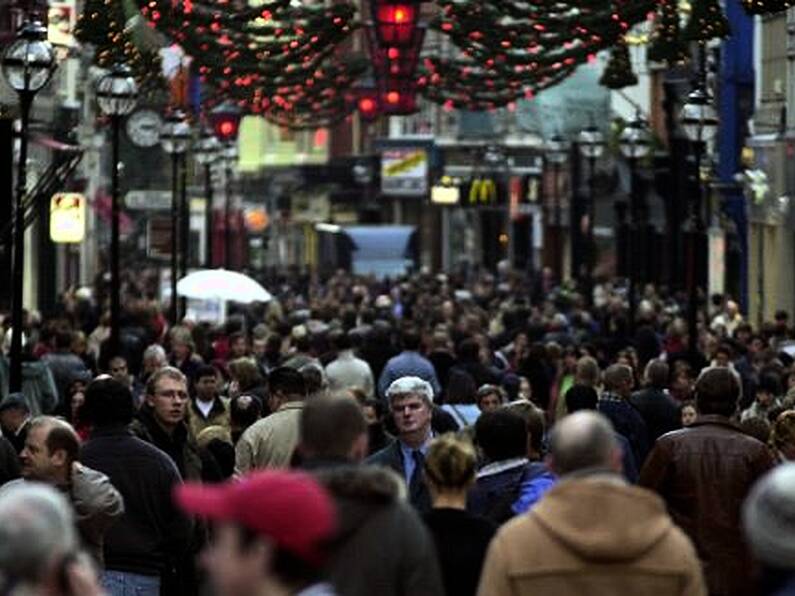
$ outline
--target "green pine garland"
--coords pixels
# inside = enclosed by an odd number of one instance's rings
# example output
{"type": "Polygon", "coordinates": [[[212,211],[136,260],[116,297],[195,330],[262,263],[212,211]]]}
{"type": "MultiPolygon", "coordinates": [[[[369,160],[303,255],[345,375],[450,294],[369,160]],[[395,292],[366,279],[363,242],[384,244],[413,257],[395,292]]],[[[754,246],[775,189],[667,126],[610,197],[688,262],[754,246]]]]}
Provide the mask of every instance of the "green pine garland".
{"type": "Polygon", "coordinates": [[[138,47],[132,33],[127,26],[128,18],[121,0],[87,0],[83,11],[77,23],[75,37],[81,43],[94,47],[94,63],[101,68],[109,68],[116,64],[126,64],[131,70],[139,86],[139,96],[150,98],[162,94],[166,87],[162,72],[160,56],[155,49],[143,48],[138,47]]]}
{"type": "Polygon", "coordinates": [[[722,39],[730,36],[730,29],[728,21],[720,5],[719,0],[693,0],[692,11],[688,22],[683,33],[683,38],[688,41],[705,42],[718,38],[722,39]]]}
{"type": "Polygon", "coordinates": [[[659,0],[659,7],[656,21],[650,44],[647,50],[647,56],[650,61],[657,62],[662,62],[672,65],[688,61],[690,57],[688,46],[682,38],[678,5],[678,0],[659,0]]]}

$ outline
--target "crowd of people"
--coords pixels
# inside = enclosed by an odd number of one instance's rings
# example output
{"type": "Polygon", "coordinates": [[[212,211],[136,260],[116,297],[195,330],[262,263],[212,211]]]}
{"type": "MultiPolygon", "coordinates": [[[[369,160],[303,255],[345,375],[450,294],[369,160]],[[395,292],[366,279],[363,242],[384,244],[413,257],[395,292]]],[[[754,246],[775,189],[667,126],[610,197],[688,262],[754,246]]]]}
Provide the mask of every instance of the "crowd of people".
{"type": "MultiPolygon", "coordinates": [[[[8,392],[8,357],[0,358],[0,594],[271,595],[517,596],[547,594],[795,595],[795,434],[795,368],[787,313],[757,330],[747,323],[732,300],[717,296],[699,315],[699,337],[689,337],[680,298],[649,286],[643,290],[635,321],[629,321],[625,293],[610,283],[598,284],[589,300],[571,288],[502,269],[470,278],[420,273],[395,281],[358,278],[339,271],[322,280],[287,273],[272,280],[273,301],[235,311],[222,326],[187,319],[170,327],[145,284],[126,279],[121,340],[112,346],[104,304],[89,288],[65,294],[57,316],[26,315],[22,389],[8,392]]],[[[6,355],[11,331],[4,321],[6,355]]]]}

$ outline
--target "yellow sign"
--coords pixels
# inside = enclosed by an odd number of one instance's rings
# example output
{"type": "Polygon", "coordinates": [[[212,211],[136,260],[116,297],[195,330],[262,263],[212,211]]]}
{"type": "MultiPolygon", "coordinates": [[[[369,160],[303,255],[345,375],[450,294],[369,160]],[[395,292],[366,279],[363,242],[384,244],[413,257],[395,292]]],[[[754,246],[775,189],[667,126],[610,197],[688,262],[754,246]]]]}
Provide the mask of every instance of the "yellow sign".
{"type": "Polygon", "coordinates": [[[50,232],[51,240],[56,243],[78,243],[83,241],[85,234],[85,197],[78,193],[57,193],[51,198],[50,215],[50,232]]]}

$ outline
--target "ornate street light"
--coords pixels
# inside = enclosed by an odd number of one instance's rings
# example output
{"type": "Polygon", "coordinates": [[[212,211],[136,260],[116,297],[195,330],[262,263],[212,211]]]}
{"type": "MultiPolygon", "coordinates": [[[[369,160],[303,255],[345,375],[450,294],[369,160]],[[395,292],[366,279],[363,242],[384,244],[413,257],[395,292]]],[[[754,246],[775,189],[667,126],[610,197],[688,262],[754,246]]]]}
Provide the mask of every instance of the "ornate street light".
{"type": "Polygon", "coordinates": [[[205,257],[205,268],[212,268],[212,264],[213,204],[212,165],[220,158],[221,145],[217,138],[209,129],[203,128],[194,149],[194,155],[197,162],[204,167],[205,189],[205,224],[206,234],[205,257]]]}
{"type": "Polygon", "coordinates": [[[119,349],[121,301],[119,229],[119,133],[122,119],[133,111],[137,101],[138,88],[129,68],[125,65],[115,65],[110,71],[99,79],[96,89],[96,98],[101,111],[110,117],[112,134],[112,216],[110,260],[111,276],[111,354],[118,354],[119,349]]]}
{"type": "Polygon", "coordinates": [[[47,29],[38,22],[31,22],[22,26],[16,39],[7,48],[2,59],[2,70],[4,78],[19,96],[21,129],[19,156],[13,215],[12,314],[12,337],[10,355],[10,365],[9,388],[12,392],[20,391],[22,383],[22,349],[24,258],[24,235],[25,229],[24,218],[23,199],[27,191],[27,174],[26,169],[30,112],[35,95],[49,82],[55,67],[55,56],[52,46],[47,40],[47,29]]]}
{"type": "Polygon", "coordinates": [[[689,140],[699,143],[710,142],[716,137],[719,121],[712,97],[704,87],[699,86],[689,94],[687,100],[682,109],[680,117],[680,122],[689,140]]]}
{"type": "MultiPolygon", "coordinates": [[[[588,217],[587,239],[588,251],[595,251],[594,236],[593,232],[595,216],[595,182],[596,160],[603,155],[605,147],[604,135],[592,124],[580,132],[577,140],[580,152],[587,159],[589,167],[589,203],[587,211],[588,217]]],[[[577,263],[585,264],[586,290],[586,300],[590,304],[593,298],[593,270],[595,263],[595,254],[586,254],[577,263]]]]}
{"type": "Polygon", "coordinates": [[[689,232],[686,255],[687,261],[687,280],[689,297],[688,314],[688,331],[691,351],[697,350],[698,330],[697,312],[698,306],[697,256],[699,252],[698,241],[705,227],[702,212],[702,206],[707,194],[701,179],[701,165],[707,144],[716,137],[719,121],[711,95],[706,87],[706,69],[704,63],[704,50],[703,45],[700,49],[700,71],[696,87],[689,95],[680,115],[680,124],[692,145],[695,169],[697,190],[694,200],[690,201],[689,232]]]}
{"type": "MultiPolygon", "coordinates": [[[[161,130],[161,143],[165,152],[171,155],[172,161],[172,195],[171,218],[171,290],[170,321],[172,325],[176,325],[179,320],[177,291],[178,263],[178,228],[180,209],[179,168],[190,143],[191,133],[190,126],[183,112],[175,109],[166,119],[161,130]]],[[[184,198],[185,190],[183,185],[182,193],[184,198]]]]}
{"type": "Polygon", "coordinates": [[[631,335],[634,331],[637,307],[635,287],[636,283],[636,271],[634,247],[637,234],[637,193],[636,174],[637,160],[647,157],[650,152],[652,139],[646,121],[638,114],[625,128],[622,132],[619,139],[619,145],[622,155],[628,160],[630,171],[630,192],[628,244],[626,256],[628,285],[629,319],[629,328],[631,335]]]}

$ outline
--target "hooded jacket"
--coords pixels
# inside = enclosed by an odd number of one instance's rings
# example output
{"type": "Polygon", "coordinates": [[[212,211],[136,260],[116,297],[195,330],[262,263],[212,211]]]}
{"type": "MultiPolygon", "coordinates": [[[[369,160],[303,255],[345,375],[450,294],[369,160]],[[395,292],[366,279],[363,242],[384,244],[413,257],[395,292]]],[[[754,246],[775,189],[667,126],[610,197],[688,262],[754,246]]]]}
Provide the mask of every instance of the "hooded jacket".
{"type": "Polygon", "coordinates": [[[373,466],[340,465],[312,471],[334,497],[338,512],[338,531],[329,568],[330,580],[342,596],[443,596],[444,592],[435,547],[427,530],[417,513],[405,501],[405,486],[401,478],[389,470],[373,466]]]}
{"type": "Polygon", "coordinates": [[[706,594],[698,559],[688,538],[672,522],[661,499],[648,491],[624,484],[619,478],[605,475],[586,478],[570,478],[559,483],[527,514],[510,521],[499,531],[489,548],[478,592],[479,596],[528,596],[542,594],[561,596],[592,594],[663,596],[698,596],[706,594]]]}

